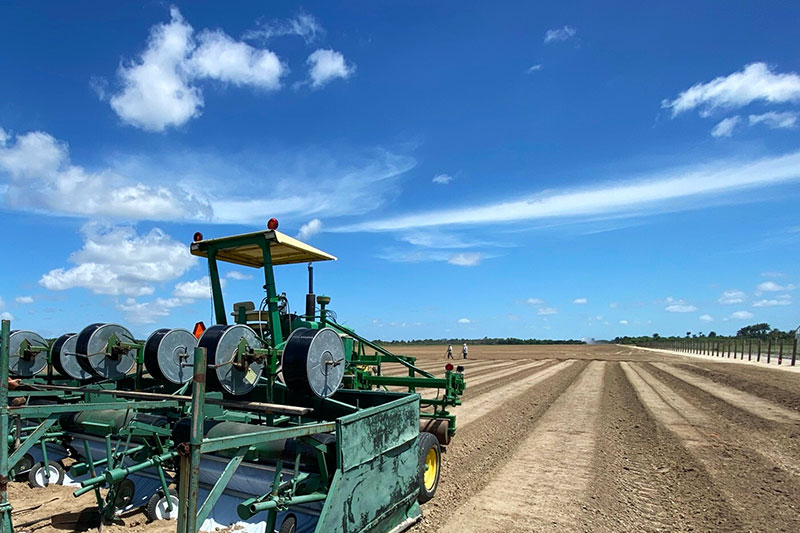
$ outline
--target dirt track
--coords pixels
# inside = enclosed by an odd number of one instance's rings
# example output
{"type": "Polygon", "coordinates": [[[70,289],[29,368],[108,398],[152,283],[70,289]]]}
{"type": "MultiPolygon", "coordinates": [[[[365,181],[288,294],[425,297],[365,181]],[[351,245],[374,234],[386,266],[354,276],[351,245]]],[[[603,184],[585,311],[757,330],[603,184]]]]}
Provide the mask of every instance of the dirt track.
{"type": "MultiPolygon", "coordinates": [[[[457,412],[459,431],[446,453],[442,480],[436,498],[423,507],[425,517],[414,532],[648,531],[800,531],[800,374],[764,367],[677,356],[615,346],[531,346],[489,347],[473,346],[468,361],[454,361],[466,365],[467,391],[457,412]]],[[[81,509],[68,488],[50,487],[47,498],[61,496],[43,507],[14,517],[17,522],[81,509]]],[[[444,347],[402,348],[401,353],[418,356],[421,367],[438,373],[446,363],[444,347]]],[[[146,524],[140,512],[127,517],[124,526],[112,526],[104,531],[171,532],[175,524],[146,524]]],[[[34,504],[31,490],[16,482],[9,487],[16,510],[34,504]]],[[[49,521],[37,524],[37,533],[70,530],[49,521]]],[[[78,500],[91,507],[91,496],[78,500]]]]}
{"type": "MultiPolygon", "coordinates": [[[[474,347],[466,364],[467,388],[462,407],[457,408],[459,431],[446,454],[442,481],[436,499],[424,507],[425,518],[415,532],[638,531],[800,531],[800,410],[800,375],[775,369],[683,357],[614,346],[474,347]]],[[[420,365],[429,369],[443,364],[444,347],[405,349],[403,353],[420,356],[420,365]]]]}

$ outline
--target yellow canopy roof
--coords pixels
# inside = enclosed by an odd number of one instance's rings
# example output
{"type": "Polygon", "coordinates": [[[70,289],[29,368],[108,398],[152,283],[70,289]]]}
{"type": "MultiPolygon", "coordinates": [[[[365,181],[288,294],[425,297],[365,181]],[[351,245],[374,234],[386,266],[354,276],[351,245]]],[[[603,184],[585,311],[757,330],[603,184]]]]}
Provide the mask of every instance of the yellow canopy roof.
{"type": "Polygon", "coordinates": [[[335,256],[328,254],[305,243],[274,230],[268,230],[219,238],[198,241],[191,243],[191,253],[196,256],[207,257],[209,248],[217,249],[216,260],[252,267],[259,268],[264,267],[264,261],[262,249],[260,245],[263,239],[269,242],[271,259],[273,265],[304,263],[329,260],[338,260],[335,256]]]}

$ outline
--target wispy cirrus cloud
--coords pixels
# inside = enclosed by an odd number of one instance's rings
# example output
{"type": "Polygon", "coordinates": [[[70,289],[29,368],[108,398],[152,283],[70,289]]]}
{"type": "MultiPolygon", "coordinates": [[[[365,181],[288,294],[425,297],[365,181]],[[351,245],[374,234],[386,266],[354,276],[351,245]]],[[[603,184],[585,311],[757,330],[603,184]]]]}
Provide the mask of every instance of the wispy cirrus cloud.
{"type": "Polygon", "coordinates": [[[258,22],[257,28],[246,31],[241,38],[248,40],[262,41],[264,42],[278,37],[289,36],[294,36],[302,38],[307,43],[312,43],[325,34],[325,30],[312,14],[301,12],[293,17],[288,19],[268,20],[262,20],[258,22]]]}
{"type": "Polygon", "coordinates": [[[67,143],[41,131],[13,134],[0,129],[0,200],[7,209],[84,218],[102,217],[109,220],[202,221],[211,223],[262,224],[270,217],[283,216],[292,221],[307,221],[308,217],[358,215],[379,208],[398,191],[398,179],[417,164],[415,158],[382,148],[324,150],[315,148],[277,149],[265,153],[245,150],[238,153],[183,152],[138,154],[115,154],[106,165],[95,169],[86,168],[72,161],[67,143]],[[268,187],[254,190],[252,184],[269,183],[268,187]]]}
{"type": "Polygon", "coordinates": [[[559,42],[568,40],[576,36],[577,30],[573,27],[566,25],[560,28],[555,28],[547,30],[544,37],[544,43],[549,44],[555,42],[559,42]]]}
{"type": "Polygon", "coordinates": [[[489,203],[426,211],[371,220],[365,222],[333,228],[333,231],[394,231],[445,226],[508,223],[546,219],[633,215],[645,216],[649,213],[676,211],[687,209],[686,200],[714,196],[716,201],[724,201],[723,195],[800,180],[800,151],[783,155],[751,160],[724,160],[700,164],[693,167],[666,170],[642,177],[577,189],[544,192],[520,197],[519,192],[511,199],[489,203]]]}

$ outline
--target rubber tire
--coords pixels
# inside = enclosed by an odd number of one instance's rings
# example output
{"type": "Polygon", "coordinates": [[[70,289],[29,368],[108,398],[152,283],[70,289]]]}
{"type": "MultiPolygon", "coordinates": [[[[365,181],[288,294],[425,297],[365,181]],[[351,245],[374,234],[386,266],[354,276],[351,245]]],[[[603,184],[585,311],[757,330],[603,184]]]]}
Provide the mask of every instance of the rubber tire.
{"type": "MultiPolygon", "coordinates": [[[[149,500],[145,508],[145,514],[149,521],[154,522],[162,519],[157,515],[157,508],[160,501],[165,498],[164,494],[162,490],[158,490],[149,500]]],[[[169,491],[169,495],[175,497],[175,506],[177,506],[178,494],[176,490],[170,487],[169,491]]],[[[177,507],[173,512],[177,513],[177,507]]]]}
{"type": "Polygon", "coordinates": [[[16,478],[20,477],[23,475],[27,475],[33,466],[35,461],[31,455],[26,453],[23,456],[12,469],[11,477],[16,478]]]}
{"type": "Polygon", "coordinates": [[[57,471],[57,476],[55,481],[51,478],[45,485],[41,484],[37,478],[37,475],[40,470],[44,469],[44,464],[40,461],[33,465],[28,474],[29,485],[33,488],[43,488],[49,485],[54,484],[60,485],[63,484],[65,473],[63,466],[59,463],[54,461],[48,461],[50,467],[57,471]]]}
{"type": "Polygon", "coordinates": [[[288,514],[284,519],[277,533],[296,533],[297,524],[297,520],[295,514],[288,514]]]}
{"type": "Polygon", "coordinates": [[[435,495],[441,475],[441,448],[437,438],[433,434],[425,432],[421,432],[418,439],[419,445],[419,465],[418,482],[419,486],[418,503],[423,504],[431,500],[435,495]],[[435,449],[437,461],[437,471],[435,481],[429,491],[425,485],[424,477],[426,469],[426,458],[430,449],[435,449]]]}

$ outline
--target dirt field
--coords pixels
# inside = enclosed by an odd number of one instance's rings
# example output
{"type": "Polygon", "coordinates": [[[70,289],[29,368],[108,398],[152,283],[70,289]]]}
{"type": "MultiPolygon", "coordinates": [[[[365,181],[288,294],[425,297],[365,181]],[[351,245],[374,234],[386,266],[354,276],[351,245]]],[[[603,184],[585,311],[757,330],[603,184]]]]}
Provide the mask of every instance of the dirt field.
{"type": "MultiPolygon", "coordinates": [[[[800,374],[772,368],[680,356],[609,345],[590,346],[471,346],[469,361],[455,360],[466,367],[467,387],[462,406],[457,408],[459,432],[445,454],[443,477],[435,499],[423,507],[425,517],[414,532],[649,531],[800,531],[800,374]]],[[[18,524],[44,517],[48,519],[17,531],[57,532],[76,530],[68,525],[82,505],[91,506],[91,495],[75,501],[69,488],[57,487],[35,492],[18,482],[9,486],[18,524]],[[38,510],[20,510],[56,497],[38,510]]],[[[419,357],[422,368],[437,372],[445,365],[445,346],[404,348],[397,352],[419,357]]],[[[103,531],[172,532],[174,524],[146,524],[140,512],[125,518],[125,525],[106,527],[103,531]]]]}

